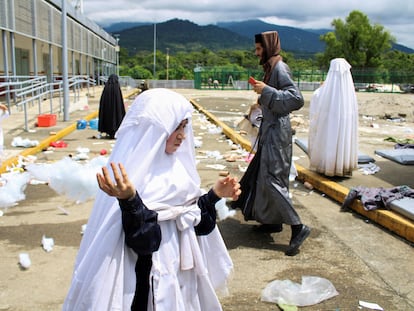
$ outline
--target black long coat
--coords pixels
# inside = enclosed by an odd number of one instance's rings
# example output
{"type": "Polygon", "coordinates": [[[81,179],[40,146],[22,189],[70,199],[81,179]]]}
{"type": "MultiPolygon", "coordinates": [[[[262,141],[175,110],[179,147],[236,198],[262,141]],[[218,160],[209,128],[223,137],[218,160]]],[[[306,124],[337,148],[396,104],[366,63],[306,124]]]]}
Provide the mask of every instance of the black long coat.
{"type": "Polygon", "coordinates": [[[98,128],[99,132],[104,133],[113,138],[121,123],[126,113],[122,94],[119,82],[118,76],[112,73],[109,77],[104,87],[104,89],[101,95],[99,109],[99,115],[98,128]]]}

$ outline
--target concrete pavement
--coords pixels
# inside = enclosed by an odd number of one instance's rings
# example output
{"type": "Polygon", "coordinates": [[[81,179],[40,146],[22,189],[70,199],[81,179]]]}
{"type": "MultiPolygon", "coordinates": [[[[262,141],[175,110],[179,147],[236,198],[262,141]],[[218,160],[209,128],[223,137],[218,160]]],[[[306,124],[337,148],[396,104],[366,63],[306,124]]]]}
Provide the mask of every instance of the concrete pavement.
{"type": "MultiPolygon", "coordinates": [[[[303,247],[303,253],[293,258],[278,258],[278,251],[283,251],[284,244],[278,240],[287,237],[288,231],[280,236],[272,236],[275,242],[268,244],[247,231],[251,225],[242,222],[239,214],[235,220],[227,220],[219,224],[237,269],[245,272],[235,274],[235,282],[231,289],[241,294],[247,292],[256,295],[265,280],[269,280],[268,272],[275,273],[274,268],[281,276],[294,278],[302,269],[304,273],[327,274],[337,285],[342,297],[355,297],[381,301],[383,306],[393,306],[386,310],[409,310],[414,308],[413,260],[411,243],[402,235],[408,231],[407,237],[411,237],[412,223],[396,219],[394,215],[389,215],[390,220],[386,220],[402,231],[401,238],[393,234],[394,230],[377,226],[370,221],[373,214],[361,217],[359,213],[339,213],[339,203],[347,191],[350,180],[330,180],[313,174],[306,169],[306,157],[301,157],[301,152],[295,145],[294,154],[300,156],[300,161],[297,165],[300,180],[309,180],[314,186],[316,191],[307,190],[300,182],[292,185],[294,199],[305,222],[313,227],[312,235],[303,247]],[[261,258],[257,271],[248,272],[252,265],[251,260],[257,260],[261,258]]],[[[2,122],[6,137],[6,154],[14,155],[5,161],[10,167],[19,153],[23,155],[36,154],[52,141],[67,138],[72,143],[86,141],[90,132],[76,131],[76,120],[94,118],[97,112],[97,101],[100,95],[95,95],[92,101],[89,96],[88,108],[82,103],[73,106],[70,122],[58,120],[57,125],[49,128],[38,128],[34,126],[36,119],[36,110],[31,118],[33,125],[28,133],[23,130],[23,123],[17,112],[12,114],[9,120],[2,122]],[[9,143],[13,137],[18,135],[39,140],[43,148],[15,149],[11,148],[9,143]]],[[[196,107],[222,128],[224,134],[248,149],[249,143],[234,131],[228,122],[230,118],[226,111],[232,113],[232,119],[237,113],[235,108],[249,97],[243,92],[205,92],[194,90],[177,90],[193,101],[196,107]]],[[[235,294],[229,299],[222,300],[226,310],[271,310],[259,304],[255,308],[235,294]],[[243,309],[243,305],[250,306],[243,309]]],[[[355,301],[345,302],[339,298],[328,304],[323,310],[355,310],[355,301]]],[[[375,176],[357,176],[352,177],[353,183],[390,185],[375,176]]],[[[199,171],[207,186],[216,175],[212,176],[211,170],[207,170],[203,167],[199,171]]],[[[229,166],[232,172],[241,174],[235,166],[229,166]]],[[[383,217],[383,213],[379,213],[376,219],[383,217]]],[[[316,307],[308,310],[322,310],[316,307]]],[[[101,94],[97,89],[96,94],[101,94]]]]}

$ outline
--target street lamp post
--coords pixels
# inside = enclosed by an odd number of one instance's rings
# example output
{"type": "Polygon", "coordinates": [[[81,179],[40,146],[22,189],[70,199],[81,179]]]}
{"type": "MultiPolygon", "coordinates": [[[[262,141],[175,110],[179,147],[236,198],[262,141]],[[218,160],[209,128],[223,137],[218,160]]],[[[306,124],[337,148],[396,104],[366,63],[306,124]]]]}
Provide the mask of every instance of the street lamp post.
{"type": "Polygon", "coordinates": [[[116,44],[115,48],[116,54],[116,73],[119,78],[119,57],[120,49],[119,42],[120,38],[119,40],[120,35],[118,34],[114,34],[114,36],[116,39],[116,44]]]}
{"type": "Polygon", "coordinates": [[[156,23],[154,23],[153,44],[153,51],[154,55],[153,60],[153,79],[156,79],[156,23]]]}
{"type": "Polygon", "coordinates": [[[166,64],[166,79],[168,82],[169,78],[169,48],[167,48],[166,64]]]}

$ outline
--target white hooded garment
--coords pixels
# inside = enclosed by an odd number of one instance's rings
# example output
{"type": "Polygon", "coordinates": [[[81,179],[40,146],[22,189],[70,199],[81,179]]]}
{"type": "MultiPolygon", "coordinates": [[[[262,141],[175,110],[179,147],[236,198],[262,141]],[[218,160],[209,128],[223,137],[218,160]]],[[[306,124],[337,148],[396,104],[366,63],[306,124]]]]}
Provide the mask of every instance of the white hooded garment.
{"type": "Polygon", "coordinates": [[[4,145],[4,136],[2,126],[2,120],[8,117],[9,116],[9,112],[6,110],[7,111],[3,111],[1,108],[0,111],[0,165],[2,162],[3,151],[4,145]]]}
{"type": "Polygon", "coordinates": [[[315,91],[311,99],[309,116],[310,121],[309,130],[309,147],[310,169],[329,176],[351,176],[353,170],[357,168],[358,162],[358,105],[349,63],[344,58],[336,58],[331,61],[329,70],[325,81],[321,87],[315,91]]]}
{"type": "MultiPolygon", "coordinates": [[[[116,144],[108,162],[123,163],[130,179],[146,206],[158,212],[158,222],[161,228],[162,238],[159,250],[153,253],[153,263],[150,275],[150,296],[148,310],[168,311],[222,310],[215,290],[226,290],[226,281],[233,267],[232,262],[217,227],[207,236],[195,236],[194,227],[200,220],[200,210],[196,203],[202,192],[200,188],[200,180],[196,167],[193,132],[191,118],[193,109],[191,103],[178,93],[165,89],[151,89],[140,94],[129,109],[116,135],[116,144]],[[189,121],[186,127],[186,138],[176,152],[170,155],[165,152],[166,141],[184,118],[189,121]]],[[[135,290],[136,279],[134,270],[137,256],[125,243],[119,204],[117,200],[100,191],[95,201],[75,264],[72,282],[62,310],[73,311],[94,310],[98,311],[111,310],[130,310],[135,290]]]]}

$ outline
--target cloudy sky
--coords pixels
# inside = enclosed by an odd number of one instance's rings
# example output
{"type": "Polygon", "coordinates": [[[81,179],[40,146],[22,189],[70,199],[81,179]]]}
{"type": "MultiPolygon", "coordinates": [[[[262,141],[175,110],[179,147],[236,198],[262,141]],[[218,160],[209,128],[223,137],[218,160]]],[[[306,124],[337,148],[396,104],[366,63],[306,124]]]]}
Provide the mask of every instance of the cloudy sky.
{"type": "Polygon", "coordinates": [[[154,23],[163,22],[175,18],[188,20],[200,25],[214,24],[218,22],[241,21],[252,19],[259,19],[272,24],[305,28],[331,28],[332,19],[339,18],[345,20],[351,11],[358,10],[367,15],[372,24],[377,23],[382,25],[396,38],[397,42],[414,49],[414,0],[378,0],[374,1],[354,0],[339,0],[335,1],[329,0],[293,0],[287,1],[271,0],[267,1],[241,0],[143,0],[119,0],[115,1],[97,0],[72,0],[72,4],[77,3],[82,5],[84,14],[93,21],[103,26],[119,22],[147,22],[154,23]]]}

